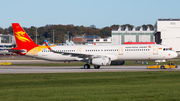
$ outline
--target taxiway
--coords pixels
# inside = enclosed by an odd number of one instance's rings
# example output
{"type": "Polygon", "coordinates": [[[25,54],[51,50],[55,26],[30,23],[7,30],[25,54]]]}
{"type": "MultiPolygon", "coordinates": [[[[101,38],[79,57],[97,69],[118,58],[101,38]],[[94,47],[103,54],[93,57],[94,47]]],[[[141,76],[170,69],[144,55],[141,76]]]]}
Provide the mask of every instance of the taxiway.
{"type": "Polygon", "coordinates": [[[53,66],[44,66],[46,67],[42,66],[0,66],[0,74],[4,74],[17,73],[81,73],[85,72],[83,73],[92,72],[116,72],[133,71],[180,71],[180,68],[172,69],[147,69],[147,66],[101,66],[101,68],[99,69],[94,69],[93,66],[89,69],[85,69],[81,66],[63,66],[59,67],[53,66]]]}

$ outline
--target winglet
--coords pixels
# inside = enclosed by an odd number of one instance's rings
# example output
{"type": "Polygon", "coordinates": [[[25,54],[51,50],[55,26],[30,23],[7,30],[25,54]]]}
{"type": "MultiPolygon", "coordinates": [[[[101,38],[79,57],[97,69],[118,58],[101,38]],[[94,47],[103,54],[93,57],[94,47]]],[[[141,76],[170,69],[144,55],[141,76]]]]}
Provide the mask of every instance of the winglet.
{"type": "Polygon", "coordinates": [[[48,49],[51,50],[52,50],[50,47],[50,45],[46,39],[44,39],[44,42],[48,49]]]}

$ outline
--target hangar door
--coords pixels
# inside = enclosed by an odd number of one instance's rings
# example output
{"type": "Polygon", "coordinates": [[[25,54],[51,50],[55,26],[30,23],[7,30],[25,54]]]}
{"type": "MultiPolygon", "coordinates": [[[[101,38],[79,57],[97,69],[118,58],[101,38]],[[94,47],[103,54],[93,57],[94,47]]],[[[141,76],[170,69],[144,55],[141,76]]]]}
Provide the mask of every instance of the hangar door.
{"type": "Polygon", "coordinates": [[[139,35],[139,42],[151,42],[150,39],[150,35],[139,35]]]}
{"type": "Polygon", "coordinates": [[[125,35],[124,38],[124,42],[136,42],[136,35],[125,35]]]}
{"type": "Polygon", "coordinates": [[[121,35],[112,35],[112,44],[121,44],[121,35]]]}

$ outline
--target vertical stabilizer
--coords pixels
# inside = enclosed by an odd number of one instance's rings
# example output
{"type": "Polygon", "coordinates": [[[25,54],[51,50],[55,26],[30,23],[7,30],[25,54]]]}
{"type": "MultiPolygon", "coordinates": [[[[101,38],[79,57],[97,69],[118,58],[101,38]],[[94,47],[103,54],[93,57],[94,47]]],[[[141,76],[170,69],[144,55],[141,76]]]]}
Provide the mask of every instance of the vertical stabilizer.
{"type": "Polygon", "coordinates": [[[29,36],[19,24],[20,23],[12,23],[12,26],[15,38],[17,47],[19,49],[26,49],[27,51],[33,48],[39,46],[37,44],[33,42],[33,41],[29,36]]]}

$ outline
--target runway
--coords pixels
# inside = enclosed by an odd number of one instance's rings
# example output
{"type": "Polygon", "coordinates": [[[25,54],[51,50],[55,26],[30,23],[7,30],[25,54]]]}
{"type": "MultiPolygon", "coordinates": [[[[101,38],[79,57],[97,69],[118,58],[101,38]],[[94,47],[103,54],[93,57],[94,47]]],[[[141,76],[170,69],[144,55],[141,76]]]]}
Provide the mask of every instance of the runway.
{"type": "MultiPolygon", "coordinates": [[[[147,66],[115,66],[101,66],[101,68],[99,69],[94,69],[94,68],[92,65],[90,69],[84,69],[83,66],[5,66],[1,65],[0,68],[0,74],[20,73],[77,73],[98,72],[116,72],[133,71],[180,71],[180,70],[180,65],[178,66],[179,68],[173,69],[147,69],[147,66]]],[[[22,64],[39,63],[64,63],[62,62],[58,62],[42,60],[38,60],[34,59],[36,60],[0,60],[0,62],[11,62],[13,64],[22,64]]],[[[75,60],[74,62],[76,62],[75,60]]]]}
{"type": "Polygon", "coordinates": [[[91,68],[89,69],[85,69],[81,66],[65,66],[57,67],[53,66],[55,67],[49,66],[46,67],[42,66],[0,66],[0,74],[4,74],[19,73],[79,73],[96,72],[117,72],[134,71],[180,71],[180,68],[172,69],[147,69],[147,66],[101,66],[101,68],[99,69],[94,69],[91,65],[91,68]]]}

